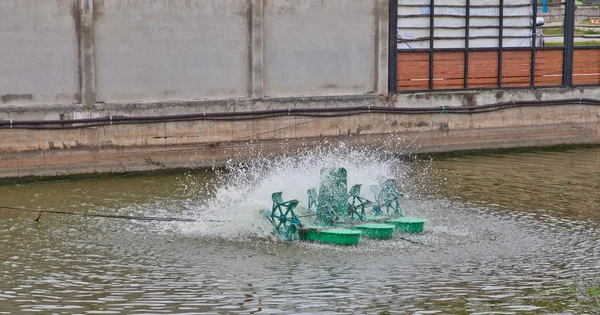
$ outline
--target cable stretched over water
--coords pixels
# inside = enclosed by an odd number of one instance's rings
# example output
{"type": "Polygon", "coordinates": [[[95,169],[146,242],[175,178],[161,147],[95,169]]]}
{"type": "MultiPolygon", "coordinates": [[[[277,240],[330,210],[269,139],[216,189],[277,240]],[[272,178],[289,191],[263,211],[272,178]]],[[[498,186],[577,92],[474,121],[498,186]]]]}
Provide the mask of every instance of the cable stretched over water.
{"type": "Polygon", "coordinates": [[[410,239],[405,237],[396,235],[396,232],[394,236],[400,239],[408,242],[414,244],[422,246],[425,246],[430,247],[430,245],[417,241],[413,240],[410,239]]]}
{"type": "MultiPolygon", "coordinates": [[[[97,214],[83,213],[73,212],[54,210],[34,209],[22,208],[23,207],[4,206],[0,205],[0,209],[13,210],[32,212],[39,213],[40,215],[43,213],[57,214],[68,215],[73,215],[87,217],[106,218],[131,220],[150,221],[177,222],[197,222],[196,220],[184,218],[166,217],[149,217],[135,216],[119,215],[97,214]]],[[[207,221],[210,222],[222,222],[220,221],[207,221]]],[[[35,221],[39,221],[39,217],[35,221]]]]}
{"type": "MultiPolygon", "coordinates": [[[[186,218],[164,217],[150,217],[134,216],[118,215],[96,214],[90,214],[74,212],[53,210],[33,209],[18,207],[10,206],[6,206],[0,205],[0,209],[20,211],[33,212],[38,213],[37,218],[33,221],[39,222],[42,213],[58,214],[65,215],[71,215],[87,217],[102,218],[121,219],[132,220],[149,221],[172,222],[198,222],[200,221],[186,218]]],[[[429,245],[400,236],[398,238],[405,241],[415,244],[425,246],[429,245]]],[[[202,222],[230,222],[223,220],[202,220],[202,222]]]]}
{"type": "Polygon", "coordinates": [[[400,153],[400,155],[404,154],[425,132],[429,129],[442,114],[447,113],[448,113],[444,106],[442,109],[440,113],[432,119],[432,121],[415,137],[400,153]]]}

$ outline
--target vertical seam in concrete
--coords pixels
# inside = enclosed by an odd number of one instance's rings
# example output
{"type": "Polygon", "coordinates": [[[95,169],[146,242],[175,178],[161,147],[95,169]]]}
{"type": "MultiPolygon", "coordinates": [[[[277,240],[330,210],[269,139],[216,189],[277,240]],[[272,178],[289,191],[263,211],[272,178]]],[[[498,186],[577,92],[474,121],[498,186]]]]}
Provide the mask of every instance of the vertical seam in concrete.
{"type": "Polygon", "coordinates": [[[264,0],[252,0],[251,5],[251,32],[250,30],[251,38],[251,70],[250,68],[251,73],[252,95],[253,98],[264,98],[264,0]]]}
{"type": "Polygon", "coordinates": [[[95,66],[94,28],[94,0],[79,0],[80,20],[79,43],[80,47],[79,63],[81,104],[88,108],[93,107],[96,101],[95,66]]]}
{"type": "Polygon", "coordinates": [[[379,7],[380,1],[378,0],[374,0],[374,23],[375,21],[374,30],[374,56],[375,60],[374,65],[374,86],[373,90],[375,93],[379,93],[379,88],[380,80],[379,76],[380,72],[379,69],[381,60],[380,59],[380,37],[379,31],[380,23],[380,13],[379,15],[380,5],[379,7]]]}
{"type": "Polygon", "coordinates": [[[376,40],[375,44],[376,54],[376,60],[375,67],[376,65],[375,78],[376,82],[375,89],[376,93],[381,94],[388,94],[389,66],[389,19],[390,11],[389,0],[376,0],[375,6],[376,6],[375,14],[376,24],[376,40]]]}
{"type": "Polygon", "coordinates": [[[254,85],[253,81],[254,77],[253,66],[253,40],[254,36],[253,21],[253,10],[254,8],[253,1],[250,1],[248,5],[248,11],[247,20],[249,36],[248,37],[248,93],[249,97],[254,97],[254,85]]]}

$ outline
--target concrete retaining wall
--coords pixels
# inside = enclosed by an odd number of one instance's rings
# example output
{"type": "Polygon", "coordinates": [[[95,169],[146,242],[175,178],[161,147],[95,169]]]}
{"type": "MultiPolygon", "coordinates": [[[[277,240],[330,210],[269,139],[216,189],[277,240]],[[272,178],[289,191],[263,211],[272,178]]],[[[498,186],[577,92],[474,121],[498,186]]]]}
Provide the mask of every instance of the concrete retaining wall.
{"type": "MultiPolygon", "coordinates": [[[[47,175],[51,176],[86,173],[124,172],[219,166],[232,159],[242,160],[266,155],[293,154],[301,150],[341,143],[348,147],[383,149],[390,153],[400,153],[436,117],[435,123],[410,148],[409,153],[533,146],[543,146],[565,144],[600,143],[600,106],[574,104],[513,108],[484,113],[440,115],[436,112],[421,114],[365,113],[361,115],[338,117],[310,117],[288,116],[238,121],[188,121],[122,125],[107,125],[85,128],[57,130],[0,129],[0,178],[47,175]]],[[[346,98],[347,99],[311,100],[322,107],[337,106],[344,103],[396,106],[384,99],[346,98]]],[[[295,100],[267,102],[264,106],[291,106],[295,100]]]]}
{"type": "MultiPolygon", "coordinates": [[[[577,6],[575,13],[575,22],[589,21],[591,19],[600,19],[600,9],[596,6],[587,6],[577,6]]],[[[545,22],[563,22],[565,14],[565,10],[564,5],[560,6],[551,6],[548,8],[548,12],[545,13],[540,10],[538,12],[538,16],[545,18],[545,22]]]]}
{"type": "Polygon", "coordinates": [[[1,0],[0,5],[0,107],[7,104],[52,104],[75,103],[79,102],[79,78],[78,37],[79,13],[76,0],[60,0],[52,1],[30,0],[1,0]]]}

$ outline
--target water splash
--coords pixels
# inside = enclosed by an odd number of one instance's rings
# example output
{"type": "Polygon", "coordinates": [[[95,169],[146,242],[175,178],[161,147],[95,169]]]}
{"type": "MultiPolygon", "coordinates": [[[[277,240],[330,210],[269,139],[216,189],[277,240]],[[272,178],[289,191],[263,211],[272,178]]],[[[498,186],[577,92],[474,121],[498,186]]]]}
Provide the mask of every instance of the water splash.
{"type": "Polygon", "coordinates": [[[208,190],[204,193],[209,196],[206,200],[187,202],[188,210],[196,217],[198,223],[182,225],[182,232],[200,236],[233,238],[256,237],[267,237],[273,229],[266,219],[260,214],[260,210],[271,209],[271,193],[282,190],[284,200],[298,199],[301,207],[307,205],[307,189],[319,187],[320,172],[322,168],[343,167],[348,170],[348,187],[357,184],[363,184],[361,194],[373,200],[369,186],[374,185],[387,178],[397,178],[403,183],[406,176],[406,165],[391,155],[384,152],[364,149],[349,148],[341,144],[334,146],[320,147],[310,151],[297,153],[293,155],[269,158],[259,158],[243,163],[230,162],[224,170],[216,170],[217,175],[210,185],[199,187],[208,190]]]}

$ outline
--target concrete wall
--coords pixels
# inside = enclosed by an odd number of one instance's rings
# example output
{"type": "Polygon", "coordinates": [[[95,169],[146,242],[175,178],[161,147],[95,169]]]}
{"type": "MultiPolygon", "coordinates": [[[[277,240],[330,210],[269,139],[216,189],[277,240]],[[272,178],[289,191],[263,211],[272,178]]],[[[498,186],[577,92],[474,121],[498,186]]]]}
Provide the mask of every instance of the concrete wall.
{"type": "MultiPolygon", "coordinates": [[[[575,17],[575,22],[580,22],[585,21],[591,19],[600,19],[600,9],[596,6],[589,6],[576,6],[575,17]]],[[[564,20],[565,10],[564,4],[560,6],[548,6],[548,12],[545,13],[541,11],[541,5],[537,15],[544,18],[546,22],[561,22],[564,20]]]]}
{"type": "Polygon", "coordinates": [[[195,1],[183,0],[1,0],[0,5],[0,105],[63,104],[77,103],[91,110],[99,103],[122,102],[148,103],[152,102],[306,96],[319,96],[376,93],[387,94],[387,74],[388,0],[199,0],[195,1]]]}
{"type": "MultiPolygon", "coordinates": [[[[138,122],[134,124],[102,124],[82,126],[81,118],[128,116],[152,116],[217,112],[250,112],[296,108],[330,108],[385,106],[392,107],[475,106],[515,100],[551,100],[571,98],[600,98],[600,88],[549,89],[444,92],[388,95],[388,0],[4,0],[0,0],[0,178],[99,172],[119,172],[219,165],[225,160],[286,152],[317,146],[329,141],[345,141],[348,145],[382,147],[397,152],[411,141],[437,114],[366,113],[354,116],[333,117],[340,112],[326,112],[330,117],[298,116],[262,117],[240,120],[138,122]],[[6,122],[25,121],[62,120],[52,125],[36,123],[12,128],[6,122]]],[[[456,114],[444,116],[414,146],[417,151],[429,151],[560,144],[600,143],[600,106],[570,104],[509,109],[479,114],[456,114]]]]}
{"type": "Polygon", "coordinates": [[[126,101],[218,99],[250,97],[249,53],[250,33],[249,19],[250,2],[246,0],[180,1],[160,1],[132,0],[128,1],[96,0],[94,8],[95,17],[94,34],[96,69],[96,86],[97,100],[103,102],[126,101]]]}
{"type": "Polygon", "coordinates": [[[53,1],[33,0],[0,0],[0,107],[7,104],[54,104],[75,103],[79,101],[79,81],[78,34],[79,14],[76,0],[57,0],[53,1]]]}
{"type": "MultiPolygon", "coordinates": [[[[384,19],[383,28],[387,28],[388,15],[385,1],[309,0],[300,1],[290,0],[265,0],[264,5],[264,57],[265,61],[264,78],[266,96],[277,97],[289,95],[316,95],[370,93],[378,92],[377,79],[378,75],[379,39],[379,20],[384,19]]],[[[387,53],[384,57],[387,60],[387,53]]]]}

